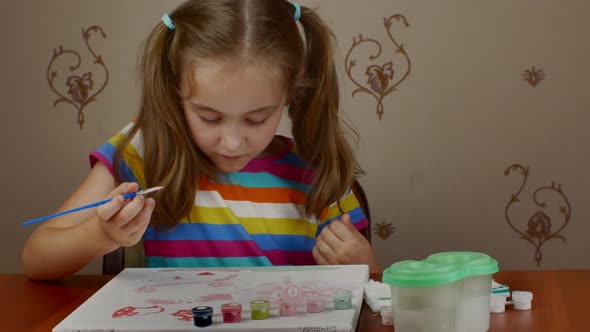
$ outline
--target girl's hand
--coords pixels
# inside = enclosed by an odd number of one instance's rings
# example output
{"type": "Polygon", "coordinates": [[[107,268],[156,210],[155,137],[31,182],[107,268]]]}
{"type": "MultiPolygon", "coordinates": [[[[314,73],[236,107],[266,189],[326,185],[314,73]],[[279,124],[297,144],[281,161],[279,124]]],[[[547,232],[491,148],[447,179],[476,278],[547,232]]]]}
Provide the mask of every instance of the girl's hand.
{"type": "Polygon", "coordinates": [[[381,272],[380,266],[377,262],[370,243],[355,227],[351,222],[349,214],[344,214],[341,220],[335,220],[325,227],[317,238],[316,244],[313,249],[312,253],[317,263],[321,265],[360,264],[364,264],[369,265],[370,272],[381,272]]]}
{"type": "Polygon", "coordinates": [[[125,247],[133,246],[140,241],[149,223],[155,206],[155,202],[153,198],[146,198],[142,195],[138,195],[131,200],[125,200],[122,195],[128,193],[137,191],[139,187],[137,183],[122,183],[107,196],[114,198],[109,202],[97,207],[96,212],[100,220],[100,224],[106,238],[114,244],[125,247]]]}

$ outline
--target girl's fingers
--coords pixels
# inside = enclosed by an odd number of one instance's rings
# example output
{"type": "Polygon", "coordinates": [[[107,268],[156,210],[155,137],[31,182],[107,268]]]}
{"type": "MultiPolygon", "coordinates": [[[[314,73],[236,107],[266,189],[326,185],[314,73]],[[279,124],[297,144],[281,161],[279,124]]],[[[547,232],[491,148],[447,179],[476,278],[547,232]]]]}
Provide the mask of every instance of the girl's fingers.
{"type": "Polygon", "coordinates": [[[336,264],[337,258],[337,256],[335,252],[332,248],[327,242],[323,240],[323,235],[322,235],[316,240],[316,244],[314,248],[315,249],[317,249],[318,253],[322,256],[323,260],[331,264],[336,264]]]}
{"type": "Polygon", "coordinates": [[[127,203],[113,216],[108,220],[108,223],[114,226],[121,227],[127,224],[139,214],[142,210],[144,206],[145,202],[145,197],[142,195],[138,195],[127,203]]]}
{"type": "Polygon", "coordinates": [[[329,227],[334,235],[343,242],[345,242],[354,239],[355,236],[354,231],[351,227],[346,225],[343,221],[339,220],[334,220],[325,228],[329,227]]]}
{"type": "Polygon", "coordinates": [[[153,198],[149,198],[145,200],[142,210],[135,216],[135,218],[124,225],[121,228],[124,232],[130,235],[142,230],[145,230],[149,224],[151,217],[153,211],[155,207],[155,202],[153,198]]]}
{"type": "MultiPolygon", "coordinates": [[[[320,236],[322,242],[325,242],[334,252],[341,244],[342,246],[342,240],[334,234],[331,228],[331,224],[324,227],[316,243],[320,241],[320,236]]],[[[337,221],[332,221],[335,222],[337,221]]]]}
{"type": "Polygon", "coordinates": [[[125,183],[127,182],[121,184],[116,188],[107,196],[113,199],[109,202],[101,205],[96,208],[96,212],[100,219],[105,220],[105,221],[111,219],[114,215],[120,211],[123,206],[127,203],[122,195],[130,192],[137,191],[138,187],[137,183],[125,183]]]}
{"type": "Polygon", "coordinates": [[[313,251],[312,249],[312,254],[315,260],[318,265],[329,265],[328,261],[323,256],[319,251],[317,247],[318,246],[314,246],[313,251]]]}

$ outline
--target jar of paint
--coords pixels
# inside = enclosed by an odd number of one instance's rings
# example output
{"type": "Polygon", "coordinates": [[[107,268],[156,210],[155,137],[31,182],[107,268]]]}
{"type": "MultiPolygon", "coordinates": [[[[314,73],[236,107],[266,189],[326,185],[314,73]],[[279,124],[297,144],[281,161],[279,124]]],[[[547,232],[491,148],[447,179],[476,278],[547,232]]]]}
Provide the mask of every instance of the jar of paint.
{"type": "Polygon", "coordinates": [[[441,252],[429,256],[423,261],[438,265],[452,265],[462,270],[464,277],[459,312],[458,324],[461,331],[480,332],[486,332],[490,327],[490,311],[492,275],[498,271],[498,262],[486,254],[475,252],[441,252]]]}
{"type": "Polygon", "coordinates": [[[250,300],[251,318],[254,320],[263,320],[269,318],[270,302],[267,300],[252,300],[251,302],[250,300]]]}
{"type": "Polygon", "coordinates": [[[306,295],[306,302],[307,312],[310,313],[319,313],[324,311],[324,297],[319,295],[315,293],[311,293],[306,295]]]}
{"type": "Polygon", "coordinates": [[[285,317],[292,316],[296,315],[297,311],[297,304],[299,300],[300,294],[300,289],[296,285],[291,283],[286,283],[281,289],[279,296],[280,300],[279,309],[279,315],[285,317]]]}
{"type": "Polygon", "coordinates": [[[221,306],[221,310],[223,318],[223,322],[226,323],[237,323],[241,321],[242,305],[239,303],[226,303],[221,306]]]}
{"type": "Polygon", "coordinates": [[[338,310],[344,310],[351,309],[352,307],[352,291],[348,290],[338,290],[333,292],[334,308],[338,310]]]}
{"type": "Polygon", "coordinates": [[[457,321],[463,284],[463,275],[460,269],[451,265],[437,265],[422,261],[404,260],[393,264],[383,272],[383,282],[390,285],[391,291],[392,313],[396,332],[434,331],[441,332],[454,332],[459,330],[457,321]]]}
{"type": "Polygon", "coordinates": [[[209,306],[197,306],[192,309],[192,314],[194,321],[194,325],[197,327],[206,327],[211,325],[212,324],[212,320],[213,308],[209,306]]]}
{"type": "Polygon", "coordinates": [[[383,326],[393,326],[393,314],[392,307],[390,306],[381,306],[380,311],[381,321],[383,326]]]}

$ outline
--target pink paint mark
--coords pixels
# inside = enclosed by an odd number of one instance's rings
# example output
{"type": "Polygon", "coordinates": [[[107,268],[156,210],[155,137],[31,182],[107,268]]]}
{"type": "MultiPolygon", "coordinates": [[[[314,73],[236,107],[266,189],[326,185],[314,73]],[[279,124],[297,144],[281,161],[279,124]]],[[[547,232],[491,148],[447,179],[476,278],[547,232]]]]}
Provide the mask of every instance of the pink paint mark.
{"type": "Polygon", "coordinates": [[[154,292],[157,290],[153,287],[149,287],[146,286],[142,287],[141,287],[133,289],[134,292],[139,293],[149,293],[154,292]]]}
{"type": "Polygon", "coordinates": [[[193,317],[192,316],[192,311],[190,310],[183,309],[176,311],[177,312],[170,314],[175,317],[179,320],[184,321],[192,321],[193,317]]]}
{"type": "Polygon", "coordinates": [[[216,279],[213,281],[225,281],[239,277],[239,274],[232,274],[230,275],[220,279],[216,279]]]}
{"type": "Polygon", "coordinates": [[[174,304],[178,304],[183,302],[182,300],[178,300],[160,299],[147,299],[146,302],[150,304],[159,305],[157,304],[167,305],[174,304]]]}
{"type": "Polygon", "coordinates": [[[218,288],[220,287],[224,287],[233,286],[233,284],[222,282],[212,282],[207,285],[210,287],[218,288]]]}
{"type": "Polygon", "coordinates": [[[196,275],[205,276],[210,275],[214,275],[214,273],[210,272],[201,272],[196,275]]]}
{"type": "Polygon", "coordinates": [[[230,294],[224,294],[219,293],[215,294],[211,294],[204,296],[198,298],[198,301],[209,302],[209,301],[226,300],[233,300],[233,296],[230,294]]]}
{"type": "Polygon", "coordinates": [[[139,307],[129,306],[116,310],[112,315],[113,318],[120,318],[136,316],[143,316],[155,314],[162,312],[166,309],[157,305],[153,306],[145,307],[139,307]]]}

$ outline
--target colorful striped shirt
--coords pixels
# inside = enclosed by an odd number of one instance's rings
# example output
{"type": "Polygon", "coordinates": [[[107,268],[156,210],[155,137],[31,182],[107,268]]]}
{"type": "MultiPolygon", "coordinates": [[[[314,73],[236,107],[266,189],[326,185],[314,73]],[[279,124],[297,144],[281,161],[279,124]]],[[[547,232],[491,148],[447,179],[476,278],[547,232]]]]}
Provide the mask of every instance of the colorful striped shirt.
{"type": "MultiPolygon", "coordinates": [[[[316,265],[311,252],[323,227],[342,214],[336,203],[326,208],[320,219],[305,216],[303,206],[311,178],[306,170],[306,164],[298,154],[291,138],[279,136],[288,146],[277,156],[254,158],[240,171],[225,175],[227,180],[220,183],[204,177],[200,179],[194,203],[189,215],[181,219],[175,227],[159,232],[150,225],[144,235],[143,242],[147,267],[222,267],[288,265],[316,265]]],[[[144,189],[145,185],[141,132],[138,132],[124,151],[119,169],[124,182],[137,182],[144,189]]],[[[92,166],[98,159],[113,172],[113,159],[117,145],[134,124],[130,124],[92,153],[90,158],[92,166]]],[[[340,207],[351,216],[352,223],[359,229],[366,228],[368,222],[354,194],[350,191],[340,200],[340,207]]]]}

